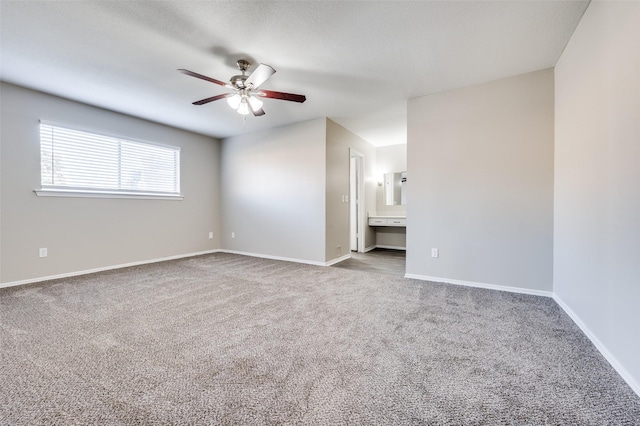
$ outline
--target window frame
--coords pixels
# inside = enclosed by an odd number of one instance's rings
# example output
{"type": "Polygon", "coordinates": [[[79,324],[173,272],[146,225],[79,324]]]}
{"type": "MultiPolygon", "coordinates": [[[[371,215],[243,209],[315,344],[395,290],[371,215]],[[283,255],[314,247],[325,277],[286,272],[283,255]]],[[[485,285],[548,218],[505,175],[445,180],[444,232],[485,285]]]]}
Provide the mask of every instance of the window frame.
{"type": "Polygon", "coordinates": [[[38,144],[40,151],[40,188],[33,190],[37,196],[52,197],[104,198],[144,199],[167,200],[172,200],[179,201],[184,199],[182,192],[182,163],[181,147],[116,135],[81,127],[68,125],[46,120],[40,120],[38,127],[38,144]],[[177,166],[178,170],[177,176],[179,192],[173,193],[148,191],[123,190],[108,188],[89,188],[53,185],[43,185],[42,162],[42,136],[41,125],[56,127],[66,130],[89,133],[98,137],[110,138],[128,142],[138,144],[168,148],[176,151],[178,156],[177,166]]]}

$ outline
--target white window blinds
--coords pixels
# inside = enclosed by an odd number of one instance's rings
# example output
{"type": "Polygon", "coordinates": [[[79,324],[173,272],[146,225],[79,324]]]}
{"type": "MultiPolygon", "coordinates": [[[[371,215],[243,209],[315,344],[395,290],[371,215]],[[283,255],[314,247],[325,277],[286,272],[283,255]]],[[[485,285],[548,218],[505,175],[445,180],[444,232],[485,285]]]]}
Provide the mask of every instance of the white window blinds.
{"type": "Polygon", "coordinates": [[[41,182],[43,190],[55,190],[113,194],[180,196],[180,148],[137,142],[60,127],[41,122],[40,128],[41,146],[41,182]]]}

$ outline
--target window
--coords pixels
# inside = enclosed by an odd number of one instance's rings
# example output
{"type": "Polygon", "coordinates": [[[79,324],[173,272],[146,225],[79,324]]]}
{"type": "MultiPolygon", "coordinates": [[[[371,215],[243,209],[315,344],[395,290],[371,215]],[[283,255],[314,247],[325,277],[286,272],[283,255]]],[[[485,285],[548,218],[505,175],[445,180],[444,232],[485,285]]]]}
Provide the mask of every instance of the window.
{"type": "Polygon", "coordinates": [[[180,148],[133,141],[55,126],[47,123],[41,123],[40,128],[41,160],[41,179],[42,191],[35,191],[39,195],[53,195],[50,193],[76,194],[88,196],[105,196],[180,197],[180,148]]]}

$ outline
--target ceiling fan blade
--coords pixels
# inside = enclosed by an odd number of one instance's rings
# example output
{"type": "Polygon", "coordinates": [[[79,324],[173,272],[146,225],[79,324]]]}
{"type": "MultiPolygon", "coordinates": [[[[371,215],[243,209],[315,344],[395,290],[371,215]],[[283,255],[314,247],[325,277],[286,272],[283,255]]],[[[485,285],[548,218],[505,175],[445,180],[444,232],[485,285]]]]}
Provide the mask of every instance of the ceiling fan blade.
{"type": "Polygon", "coordinates": [[[261,63],[245,81],[245,86],[250,87],[255,90],[275,73],[276,71],[275,69],[268,65],[261,63]]]}
{"type": "Polygon", "coordinates": [[[264,97],[283,100],[297,102],[302,103],[306,101],[306,96],[302,95],[273,91],[266,90],[262,90],[254,94],[264,97]]]}
{"type": "Polygon", "coordinates": [[[234,95],[233,93],[226,93],[228,94],[223,94],[204,99],[194,102],[193,101],[193,105],[201,105],[214,101],[230,97],[234,95]]]}
{"type": "Polygon", "coordinates": [[[265,115],[265,111],[261,108],[254,110],[250,108],[250,109],[254,116],[260,116],[265,115]]]}
{"type": "Polygon", "coordinates": [[[178,69],[178,71],[184,74],[217,84],[223,86],[227,86],[227,83],[196,73],[185,69],[178,69]]]}

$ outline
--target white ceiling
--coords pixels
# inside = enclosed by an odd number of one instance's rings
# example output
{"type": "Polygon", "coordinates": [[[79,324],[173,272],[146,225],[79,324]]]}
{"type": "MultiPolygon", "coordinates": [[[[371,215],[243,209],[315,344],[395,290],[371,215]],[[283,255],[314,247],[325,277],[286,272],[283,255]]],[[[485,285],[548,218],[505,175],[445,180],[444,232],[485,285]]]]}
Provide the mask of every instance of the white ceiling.
{"type": "Polygon", "coordinates": [[[583,1],[201,1],[0,1],[1,80],[161,123],[220,138],[324,116],[328,116],[378,146],[406,142],[406,99],[554,66],[589,2],[583,1]],[[279,71],[261,88],[307,95],[305,104],[265,99],[265,117],[248,117],[246,121],[222,101],[194,107],[191,102],[225,92],[225,88],[178,73],[180,67],[224,81],[238,73],[234,62],[241,58],[269,64],[279,71]]]}

